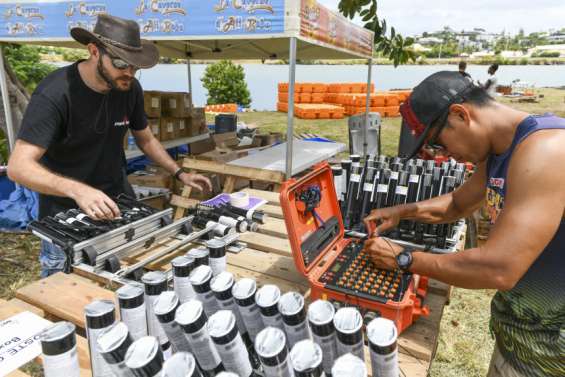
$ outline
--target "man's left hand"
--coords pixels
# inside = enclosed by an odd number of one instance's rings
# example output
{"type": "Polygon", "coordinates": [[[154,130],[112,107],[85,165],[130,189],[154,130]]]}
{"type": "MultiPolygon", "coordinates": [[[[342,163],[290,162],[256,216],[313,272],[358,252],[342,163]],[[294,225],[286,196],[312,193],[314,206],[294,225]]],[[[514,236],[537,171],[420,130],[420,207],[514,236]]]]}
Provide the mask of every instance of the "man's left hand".
{"type": "Polygon", "coordinates": [[[202,192],[205,186],[211,193],[212,189],[212,185],[210,180],[206,177],[202,175],[194,173],[188,173],[184,172],[179,175],[179,179],[183,182],[183,184],[196,189],[202,192]]]}
{"type": "Polygon", "coordinates": [[[393,270],[398,268],[396,257],[404,248],[387,239],[380,237],[374,237],[369,239],[365,242],[363,250],[368,253],[372,261],[376,267],[393,270]]]}

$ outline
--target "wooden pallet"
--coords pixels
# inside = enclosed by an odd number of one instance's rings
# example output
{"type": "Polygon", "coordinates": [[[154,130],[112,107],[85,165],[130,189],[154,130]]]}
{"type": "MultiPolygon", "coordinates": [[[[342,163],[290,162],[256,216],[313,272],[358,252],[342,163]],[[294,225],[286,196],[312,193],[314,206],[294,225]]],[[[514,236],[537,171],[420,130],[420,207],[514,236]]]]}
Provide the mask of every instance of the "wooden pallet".
{"type": "MultiPolygon", "coordinates": [[[[283,220],[274,218],[259,227],[259,233],[247,233],[242,235],[241,240],[247,242],[247,248],[237,254],[229,254],[227,259],[228,269],[236,278],[249,277],[256,279],[258,285],[274,284],[280,287],[282,291],[297,291],[303,294],[308,301],[310,289],[307,279],[298,272],[295,267],[285,229],[283,220]]],[[[71,321],[81,328],[85,327],[82,311],[87,303],[96,298],[114,299],[113,293],[93,282],[104,283],[101,278],[82,273],[84,276],[57,274],[17,290],[17,299],[41,309],[50,319],[63,319],[71,321]]],[[[398,338],[401,375],[413,377],[426,376],[436,349],[441,316],[448,297],[449,286],[432,280],[426,302],[430,309],[429,317],[420,319],[398,338]]],[[[141,250],[123,263],[133,263],[142,260],[180,241],[171,237],[145,250],[141,250]]],[[[147,265],[147,269],[164,270],[170,269],[170,262],[175,256],[184,254],[192,245],[185,245],[174,252],[147,265]]],[[[266,200],[271,207],[280,209],[277,193],[246,189],[248,193],[266,200]]]]}

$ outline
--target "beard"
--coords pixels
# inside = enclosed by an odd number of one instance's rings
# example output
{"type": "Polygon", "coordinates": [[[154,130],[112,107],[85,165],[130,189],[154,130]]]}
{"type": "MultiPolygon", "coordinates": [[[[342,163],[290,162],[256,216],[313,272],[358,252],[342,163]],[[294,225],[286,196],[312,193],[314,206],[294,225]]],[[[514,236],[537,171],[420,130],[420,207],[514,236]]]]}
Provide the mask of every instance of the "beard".
{"type": "Polygon", "coordinates": [[[98,74],[102,80],[106,82],[110,89],[114,89],[120,91],[130,91],[133,79],[134,78],[127,76],[120,76],[113,78],[109,72],[104,67],[101,60],[99,60],[97,67],[98,74]]]}

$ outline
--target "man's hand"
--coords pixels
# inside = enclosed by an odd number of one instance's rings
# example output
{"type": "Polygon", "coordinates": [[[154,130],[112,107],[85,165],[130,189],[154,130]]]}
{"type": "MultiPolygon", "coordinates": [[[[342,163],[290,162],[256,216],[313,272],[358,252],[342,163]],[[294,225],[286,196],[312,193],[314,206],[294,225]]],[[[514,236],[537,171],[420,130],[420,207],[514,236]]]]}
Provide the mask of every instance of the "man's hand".
{"type": "Polygon", "coordinates": [[[84,213],[94,220],[110,220],[120,216],[120,210],[113,200],[109,198],[106,194],[99,190],[86,185],[84,185],[77,192],[79,193],[73,198],[84,213]]]}
{"type": "Polygon", "coordinates": [[[211,193],[212,190],[212,185],[210,180],[206,177],[202,175],[193,173],[188,173],[184,172],[179,175],[179,179],[186,185],[190,187],[194,188],[202,192],[204,184],[211,193]]]}
{"type": "Polygon", "coordinates": [[[373,233],[374,237],[375,236],[379,235],[386,231],[397,227],[401,219],[401,212],[399,206],[394,206],[396,207],[391,207],[372,210],[370,214],[366,218],[365,216],[364,222],[366,229],[372,229],[371,223],[376,223],[377,225],[376,229],[373,233]]]}
{"type": "Polygon", "coordinates": [[[396,256],[404,249],[400,245],[396,244],[385,238],[379,237],[374,237],[369,239],[365,242],[363,250],[368,253],[372,261],[376,267],[391,270],[397,269],[398,267],[396,260],[396,256]]]}

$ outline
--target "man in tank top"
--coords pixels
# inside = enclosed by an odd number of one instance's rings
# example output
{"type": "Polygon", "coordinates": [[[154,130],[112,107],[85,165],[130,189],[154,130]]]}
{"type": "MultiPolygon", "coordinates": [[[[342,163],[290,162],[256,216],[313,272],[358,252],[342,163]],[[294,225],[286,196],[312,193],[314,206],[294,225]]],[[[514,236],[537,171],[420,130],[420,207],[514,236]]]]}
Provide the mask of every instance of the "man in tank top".
{"type": "Polygon", "coordinates": [[[496,345],[487,376],[521,376],[550,377],[565,376],[565,168],[565,119],[550,114],[535,116],[498,103],[483,89],[458,72],[439,72],[430,76],[417,86],[401,109],[402,116],[418,139],[416,152],[425,144],[437,150],[442,149],[458,161],[470,161],[476,164],[476,171],[461,187],[452,193],[422,202],[375,210],[365,220],[367,225],[372,222],[379,224],[374,235],[364,244],[377,266],[391,269],[399,268],[468,289],[497,289],[491,305],[490,327],[496,338],[496,345]],[[493,224],[489,238],[483,246],[451,254],[437,255],[415,250],[408,250],[378,237],[378,233],[397,226],[401,218],[432,223],[444,223],[468,217],[486,201],[493,224]]]}

